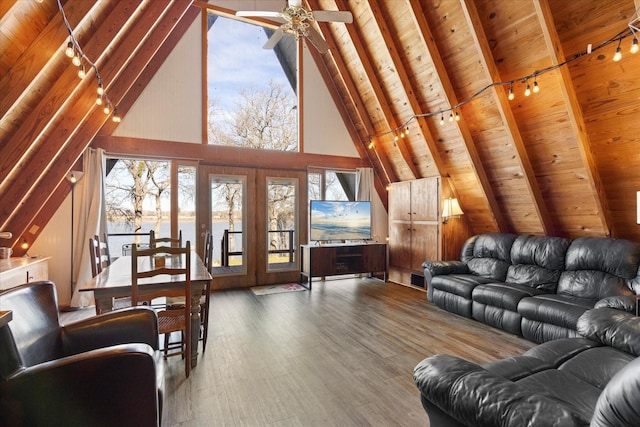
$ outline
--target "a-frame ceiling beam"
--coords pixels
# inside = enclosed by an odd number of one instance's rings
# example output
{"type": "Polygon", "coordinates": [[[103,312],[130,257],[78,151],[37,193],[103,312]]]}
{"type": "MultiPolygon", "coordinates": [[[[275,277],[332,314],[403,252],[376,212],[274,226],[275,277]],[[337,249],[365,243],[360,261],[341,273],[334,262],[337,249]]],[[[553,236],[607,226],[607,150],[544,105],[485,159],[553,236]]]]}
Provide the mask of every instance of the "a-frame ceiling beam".
{"type": "MultiPolygon", "coordinates": [[[[30,87],[39,86],[38,79],[47,80],[56,72],[49,70],[44,72],[49,66],[66,68],[66,63],[62,64],[54,58],[43,54],[43,52],[58,52],[60,46],[68,40],[69,35],[62,18],[58,12],[46,27],[21,55],[8,72],[0,77],[0,116],[5,120],[10,116],[30,87]]],[[[83,18],[93,7],[95,3],[86,1],[72,2],[65,9],[66,16],[72,27],[83,18]]]]}
{"type": "MultiPolygon", "coordinates": [[[[462,120],[457,125],[468,154],[470,164],[486,202],[486,207],[494,225],[495,229],[505,232],[507,223],[497,201],[487,174],[479,155],[466,121],[462,120]]],[[[425,17],[419,0],[408,0],[410,13],[421,37],[430,54],[430,58],[443,89],[449,106],[458,105],[459,102],[443,61],[430,27],[425,17]]],[[[455,185],[452,185],[452,190],[463,206],[462,199],[458,197],[455,185]]],[[[455,178],[449,182],[455,182],[455,178]]],[[[441,170],[446,172],[446,168],[441,170]]]]}
{"type": "MultiPolygon", "coordinates": [[[[606,235],[611,237],[612,233],[611,227],[614,223],[601,180],[590,147],[590,142],[580,104],[577,97],[569,69],[565,66],[559,68],[561,83],[562,95],[567,106],[568,114],[571,125],[577,139],[578,146],[588,177],[597,208],[597,213],[606,235]]],[[[557,33],[548,0],[535,0],[533,1],[546,43],[548,52],[554,65],[562,63],[566,60],[560,40],[557,33]]]]}
{"type": "MultiPolygon", "coordinates": [[[[177,0],[168,6],[163,2],[150,2],[145,4],[146,8],[142,13],[137,15],[134,25],[129,26],[125,37],[121,37],[118,45],[114,46],[113,53],[102,65],[103,78],[108,84],[108,93],[116,104],[135,81],[191,4],[191,0],[177,0]]],[[[45,204],[49,196],[71,167],[80,156],[101,127],[108,118],[100,109],[94,107],[95,91],[90,87],[75,105],[73,110],[67,113],[68,120],[58,126],[52,134],[52,141],[63,141],[57,157],[51,160],[56,165],[38,177],[38,191],[31,191],[18,205],[9,225],[2,217],[4,228],[23,231],[38,213],[38,208],[45,204]]]]}
{"type": "MultiPolygon", "coordinates": [[[[345,25],[355,48],[368,80],[372,88],[379,108],[383,115],[389,129],[394,129],[399,127],[394,114],[390,107],[393,103],[387,97],[376,75],[375,68],[372,64],[371,55],[368,48],[364,44],[362,40],[361,33],[357,24],[358,20],[354,20],[354,23],[345,25]]],[[[394,145],[398,148],[407,166],[415,178],[419,178],[420,176],[413,161],[410,153],[403,141],[399,140],[394,145]]],[[[348,2],[341,0],[335,0],[339,10],[350,10],[348,2]]]]}
{"type": "MultiPolygon", "coordinates": [[[[520,165],[526,185],[529,190],[532,206],[538,216],[543,234],[548,235],[557,235],[554,223],[545,204],[544,198],[535,178],[535,174],[515,119],[505,92],[501,87],[498,91],[495,86],[490,89],[496,100],[496,106],[507,129],[510,137],[518,155],[517,159],[520,165]]],[[[474,43],[481,54],[480,57],[489,79],[493,82],[501,81],[500,75],[495,62],[475,4],[469,0],[460,0],[474,43]]]]}
{"type": "MultiPolygon", "coordinates": [[[[364,127],[369,135],[374,135],[376,131],[364,106],[364,102],[343,59],[342,55],[335,52],[339,52],[338,48],[332,33],[329,28],[329,23],[319,23],[321,33],[330,47],[330,54],[334,65],[340,75],[344,87],[344,91],[349,97],[350,101],[358,115],[358,120],[364,127]]],[[[387,181],[384,185],[398,181],[398,178],[393,167],[384,153],[380,156],[374,143],[373,150],[382,170],[380,176],[384,176],[387,181]]],[[[308,0],[310,7],[314,10],[320,9],[317,0],[308,0]]],[[[352,122],[357,122],[353,118],[352,122]]],[[[358,139],[362,141],[362,137],[358,139]]]]}
{"type": "MultiPolygon", "coordinates": [[[[76,69],[59,47],[47,53],[57,56],[62,63],[66,63],[66,69],[44,95],[35,108],[0,151],[0,198],[6,198],[8,193],[13,197],[24,197],[39,175],[45,170],[60,148],[59,144],[60,140],[52,140],[50,129],[67,120],[65,114],[67,110],[74,109],[76,100],[91,87],[93,104],[96,97],[96,85],[93,70],[87,70],[87,75],[82,81],[78,78],[76,69]],[[29,171],[23,167],[28,164],[29,171]]],[[[141,0],[122,1],[106,16],[94,16],[101,21],[90,38],[82,47],[86,55],[99,65],[110,42],[117,32],[131,17],[133,10],[140,6],[141,0]]],[[[18,206],[19,200],[12,199],[8,206],[18,206]]],[[[4,208],[0,216],[0,225],[4,217],[4,208]]]]}
{"type": "MultiPolygon", "coordinates": [[[[377,2],[368,2],[375,23],[384,40],[405,96],[415,116],[422,113],[419,101],[416,94],[419,92],[413,84],[406,69],[405,65],[399,55],[399,47],[401,44],[389,29],[384,18],[387,14],[380,6],[377,2]]],[[[444,164],[439,153],[437,145],[429,129],[428,121],[420,115],[417,120],[421,129],[437,169],[437,173],[441,175],[445,169],[444,164]]],[[[413,174],[417,174],[417,169],[413,174]]]]}

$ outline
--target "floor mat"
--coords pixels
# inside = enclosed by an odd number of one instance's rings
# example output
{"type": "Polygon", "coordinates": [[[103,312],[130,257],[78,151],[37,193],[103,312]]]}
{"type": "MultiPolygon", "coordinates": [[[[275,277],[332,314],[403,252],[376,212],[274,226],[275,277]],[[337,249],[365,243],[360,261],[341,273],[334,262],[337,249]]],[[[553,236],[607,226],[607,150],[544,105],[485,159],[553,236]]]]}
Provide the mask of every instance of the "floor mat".
{"type": "Polygon", "coordinates": [[[304,291],[308,289],[296,283],[289,283],[291,284],[270,285],[264,286],[250,287],[251,291],[256,295],[265,295],[281,293],[304,291]]]}

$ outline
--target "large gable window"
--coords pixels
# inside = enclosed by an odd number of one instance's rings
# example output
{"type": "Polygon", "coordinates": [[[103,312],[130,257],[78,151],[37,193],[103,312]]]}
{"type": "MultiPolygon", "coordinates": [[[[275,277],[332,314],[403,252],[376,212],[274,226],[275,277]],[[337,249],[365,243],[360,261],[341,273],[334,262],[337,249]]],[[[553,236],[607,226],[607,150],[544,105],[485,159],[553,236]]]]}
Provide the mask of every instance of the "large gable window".
{"type": "Polygon", "coordinates": [[[286,36],[272,50],[262,48],[274,30],[221,16],[210,11],[208,15],[207,38],[207,135],[209,144],[287,151],[298,151],[297,119],[298,115],[296,65],[297,46],[294,36],[286,36]]]}

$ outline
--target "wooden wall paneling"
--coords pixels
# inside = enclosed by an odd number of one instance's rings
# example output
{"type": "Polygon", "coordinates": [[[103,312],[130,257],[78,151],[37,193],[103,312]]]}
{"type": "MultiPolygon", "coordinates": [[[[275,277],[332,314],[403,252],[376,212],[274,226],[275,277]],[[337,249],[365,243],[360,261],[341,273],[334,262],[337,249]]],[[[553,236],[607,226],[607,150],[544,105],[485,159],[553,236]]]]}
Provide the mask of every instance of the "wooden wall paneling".
{"type": "MultiPolygon", "coordinates": [[[[350,121],[361,123],[366,132],[366,135],[361,135],[360,140],[362,140],[368,135],[375,135],[375,129],[371,121],[370,116],[364,106],[365,105],[354,81],[342,56],[339,52],[339,48],[328,23],[318,23],[320,31],[330,47],[329,53],[325,54],[325,64],[333,66],[338,72],[334,77],[334,82],[339,81],[343,84],[344,88],[343,94],[345,94],[351,102],[357,119],[353,119],[350,121]]],[[[372,148],[367,147],[367,150],[373,152],[374,166],[378,163],[380,172],[387,182],[382,182],[385,188],[387,184],[398,180],[397,176],[388,159],[382,151],[382,157],[379,152],[379,148],[375,142],[377,138],[373,138],[374,143],[372,148]]],[[[317,0],[308,0],[312,9],[320,9],[317,0]]],[[[322,70],[323,67],[318,67],[322,70]]]]}
{"type": "MultiPolygon", "coordinates": [[[[345,25],[358,54],[361,64],[360,64],[366,74],[368,86],[372,89],[375,96],[367,98],[371,101],[375,101],[376,107],[382,114],[384,118],[384,122],[381,127],[377,127],[377,133],[381,133],[398,127],[398,123],[390,106],[394,104],[388,98],[377,76],[376,68],[373,64],[369,47],[364,44],[360,28],[359,20],[355,20],[352,24],[345,25]]],[[[417,178],[417,171],[407,148],[403,141],[394,141],[392,146],[397,148],[400,153],[405,165],[412,176],[411,179],[417,178]]],[[[339,10],[351,10],[350,6],[345,0],[337,0],[336,4],[339,10]]],[[[388,140],[393,140],[393,135],[387,135],[388,140]]],[[[364,88],[360,87],[360,91],[366,93],[364,88]]],[[[401,172],[404,168],[396,169],[396,175],[400,169],[401,172]]],[[[352,11],[355,16],[359,13],[352,11]]]]}
{"type": "MultiPolygon", "coordinates": [[[[590,185],[597,209],[597,215],[602,223],[602,228],[606,236],[610,236],[612,232],[613,221],[604,191],[603,185],[596,167],[592,152],[590,148],[590,143],[580,105],[577,99],[570,73],[567,67],[563,66],[559,70],[561,83],[560,85],[565,103],[568,107],[569,116],[581,157],[585,165],[588,183],[590,185]]],[[[533,0],[547,47],[548,52],[554,65],[564,62],[566,58],[556,31],[550,8],[547,0],[533,0]]]]}
{"type": "MultiPolygon", "coordinates": [[[[59,182],[68,171],[79,155],[65,163],[55,161],[57,157],[78,124],[91,108],[95,107],[96,85],[91,73],[80,83],[75,67],[69,62],[68,68],[45,95],[34,112],[28,118],[18,131],[7,142],[5,148],[10,157],[4,160],[13,163],[13,171],[9,177],[0,177],[4,180],[0,186],[0,197],[5,202],[0,210],[0,227],[5,226],[8,219],[19,212],[16,207],[26,204],[27,195],[44,190],[39,184],[48,168],[55,163],[55,178],[47,179],[47,185],[59,182]]],[[[84,54],[96,61],[103,55],[110,41],[131,16],[133,9],[140,5],[140,0],[129,2],[120,2],[110,15],[101,18],[101,24],[83,48],[84,54]]],[[[68,60],[62,51],[58,50],[53,54],[61,56],[68,60]]],[[[27,205],[41,207],[45,202],[27,205]]],[[[103,79],[109,80],[109,76],[102,74],[103,79]]],[[[46,197],[52,192],[48,190],[46,197]]]]}
{"type": "MultiPolygon", "coordinates": [[[[385,17],[389,14],[389,10],[383,10],[377,2],[368,2],[373,18],[373,22],[377,25],[378,31],[382,36],[391,59],[393,67],[393,75],[399,80],[399,86],[402,90],[402,96],[410,108],[412,116],[422,113],[418,96],[420,92],[415,86],[407,71],[407,68],[400,57],[400,53],[402,46],[399,42],[397,36],[397,30],[394,28],[389,28],[386,22],[385,17]]],[[[418,117],[418,122],[428,149],[429,156],[435,165],[435,169],[432,173],[432,176],[439,176],[443,170],[443,166],[434,140],[430,132],[427,120],[423,117],[418,117]]],[[[412,159],[412,169],[417,178],[422,176],[412,159]]],[[[403,142],[420,135],[413,132],[404,138],[403,142]]],[[[429,162],[421,157],[420,162],[429,162]]],[[[415,156],[415,161],[419,161],[415,156]]]]}
{"type": "MultiPolygon", "coordinates": [[[[10,130],[5,128],[13,123],[15,127],[20,121],[10,118],[14,115],[18,116],[18,112],[13,111],[20,105],[19,111],[24,109],[24,97],[43,96],[38,94],[48,90],[53,80],[61,74],[68,66],[69,58],[60,58],[57,54],[61,46],[69,40],[69,35],[62,18],[56,6],[54,16],[44,27],[28,38],[33,40],[17,59],[11,63],[6,72],[2,72],[0,78],[0,114],[3,118],[1,130],[7,138],[10,130]]],[[[91,2],[71,2],[64,10],[70,25],[74,28],[89,11],[98,5],[91,2]]],[[[9,38],[3,35],[2,51],[11,45],[9,38]]],[[[19,28],[21,34],[21,38],[25,38],[26,29],[22,24],[19,28]]],[[[22,6],[30,2],[22,2],[22,6]]],[[[21,24],[27,20],[19,20],[21,24]]]]}
{"type": "MultiPolygon", "coordinates": [[[[73,112],[68,113],[61,124],[52,133],[52,141],[61,141],[58,157],[49,158],[48,161],[54,163],[54,167],[45,170],[36,178],[37,191],[30,191],[20,204],[16,203],[11,206],[16,206],[10,219],[10,229],[23,231],[38,212],[33,207],[42,207],[59,181],[56,177],[63,177],[70,170],[71,166],[80,156],[102,125],[109,117],[95,107],[95,88],[87,88],[79,101],[75,103],[73,112]]],[[[170,12],[163,15],[167,10],[166,4],[159,2],[148,3],[138,24],[129,27],[128,37],[124,37],[112,56],[101,67],[103,80],[110,83],[107,89],[114,104],[132,84],[179,19],[190,5],[190,0],[178,0],[168,8],[170,12]],[[112,80],[117,75],[121,86],[114,84],[112,80]],[[131,59],[134,52],[137,54],[131,59]]],[[[46,162],[47,158],[41,158],[42,163],[46,162]]],[[[39,151],[38,156],[44,156],[39,151]]]]}
{"type": "MultiPolygon", "coordinates": [[[[532,207],[527,215],[511,216],[510,220],[514,223],[518,230],[535,234],[559,235],[547,208],[543,196],[535,179],[535,174],[517,124],[514,118],[505,90],[501,88],[497,89],[494,87],[490,90],[495,98],[496,106],[500,115],[508,130],[511,141],[517,153],[517,162],[525,185],[531,198],[528,204],[532,207]]],[[[472,28],[473,40],[480,54],[480,58],[491,81],[495,82],[502,81],[494,59],[479,16],[475,4],[467,0],[463,0],[461,4],[467,18],[469,28],[472,28]]],[[[510,204],[507,199],[503,199],[502,204],[507,211],[510,204]]]]}

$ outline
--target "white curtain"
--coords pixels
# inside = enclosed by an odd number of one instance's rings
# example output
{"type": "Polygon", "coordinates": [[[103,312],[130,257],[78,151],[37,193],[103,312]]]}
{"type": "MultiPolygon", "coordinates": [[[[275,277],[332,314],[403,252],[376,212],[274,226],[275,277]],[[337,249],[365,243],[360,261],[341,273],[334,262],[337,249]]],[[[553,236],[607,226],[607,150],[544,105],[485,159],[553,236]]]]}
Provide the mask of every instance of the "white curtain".
{"type": "Polygon", "coordinates": [[[373,188],[374,184],[373,179],[374,179],[373,168],[357,168],[356,173],[356,201],[368,201],[372,200],[371,196],[371,192],[373,188]]]}
{"type": "Polygon", "coordinates": [[[75,199],[79,205],[75,212],[75,216],[74,255],[73,269],[75,281],[74,291],[70,306],[79,307],[94,305],[93,292],[79,292],[79,290],[91,280],[91,272],[89,252],[89,239],[97,235],[103,238],[106,228],[106,210],[104,200],[104,150],[88,148],[83,155],[84,176],[75,186],[75,199]]]}

